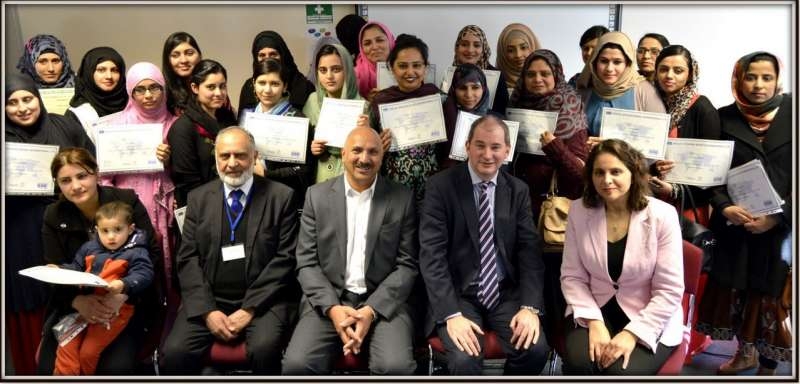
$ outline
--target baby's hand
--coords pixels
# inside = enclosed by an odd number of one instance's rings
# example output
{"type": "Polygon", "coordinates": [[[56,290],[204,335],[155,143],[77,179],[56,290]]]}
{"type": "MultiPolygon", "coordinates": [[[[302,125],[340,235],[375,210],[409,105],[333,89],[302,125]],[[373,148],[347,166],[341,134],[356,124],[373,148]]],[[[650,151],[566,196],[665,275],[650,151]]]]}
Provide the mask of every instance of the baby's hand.
{"type": "Polygon", "coordinates": [[[109,283],[109,284],[106,288],[110,293],[114,294],[118,294],[123,292],[124,288],[124,282],[118,279],[109,283]]]}

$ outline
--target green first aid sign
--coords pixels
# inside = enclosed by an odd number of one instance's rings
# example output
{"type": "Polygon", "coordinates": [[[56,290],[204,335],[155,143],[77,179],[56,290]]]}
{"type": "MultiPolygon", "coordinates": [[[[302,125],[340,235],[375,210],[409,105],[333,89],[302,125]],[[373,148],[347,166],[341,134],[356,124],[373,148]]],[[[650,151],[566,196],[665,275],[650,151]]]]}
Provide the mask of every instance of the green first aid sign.
{"type": "Polygon", "coordinates": [[[333,8],[332,4],[322,5],[324,4],[316,4],[312,5],[306,5],[306,24],[329,24],[333,23],[333,8]]]}

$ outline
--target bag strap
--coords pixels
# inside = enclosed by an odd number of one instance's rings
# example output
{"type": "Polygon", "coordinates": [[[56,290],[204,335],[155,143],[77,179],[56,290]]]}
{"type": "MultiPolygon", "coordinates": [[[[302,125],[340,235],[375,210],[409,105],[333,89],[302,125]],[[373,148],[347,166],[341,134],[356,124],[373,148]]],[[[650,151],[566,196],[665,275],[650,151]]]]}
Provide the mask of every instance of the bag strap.
{"type": "Polygon", "coordinates": [[[557,196],[557,173],[554,168],[554,170],[551,178],[550,189],[549,187],[548,197],[552,197],[557,196]]]}
{"type": "Polygon", "coordinates": [[[686,204],[686,197],[688,196],[689,203],[691,207],[692,211],[694,215],[695,221],[699,220],[699,214],[689,187],[682,184],[673,184],[680,189],[681,199],[681,214],[687,208],[685,202],[686,204]]]}

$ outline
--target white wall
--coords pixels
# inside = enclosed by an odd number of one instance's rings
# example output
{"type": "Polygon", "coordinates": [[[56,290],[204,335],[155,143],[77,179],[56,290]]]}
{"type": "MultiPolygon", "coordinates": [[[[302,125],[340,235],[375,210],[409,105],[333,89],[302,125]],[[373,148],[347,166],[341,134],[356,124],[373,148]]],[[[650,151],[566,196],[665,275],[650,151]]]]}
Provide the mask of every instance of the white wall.
{"type": "Polygon", "coordinates": [[[674,5],[655,5],[623,4],[621,15],[621,30],[630,36],[635,45],[646,32],[656,32],[665,35],[671,43],[684,45],[698,59],[700,72],[699,90],[711,100],[714,106],[718,108],[732,103],[731,78],[735,62],[741,57],[749,53],[760,50],[768,51],[778,56],[784,65],[781,75],[786,93],[794,89],[796,65],[796,25],[792,25],[792,17],[798,10],[788,3],[779,4],[766,2],[759,4],[727,4],[701,5],[688,4],[674,5]]]}

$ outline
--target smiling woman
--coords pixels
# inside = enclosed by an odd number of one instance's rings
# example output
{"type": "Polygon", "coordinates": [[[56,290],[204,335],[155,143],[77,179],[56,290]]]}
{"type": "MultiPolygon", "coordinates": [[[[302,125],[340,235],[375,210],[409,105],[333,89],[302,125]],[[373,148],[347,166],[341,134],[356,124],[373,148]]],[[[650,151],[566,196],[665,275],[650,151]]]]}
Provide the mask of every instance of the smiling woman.
{"type": "Polygon", "coordinates": [[[62,42],[56,36],[41,34],[33,37],[26,42],[23,53],[19,60],[17,67],[20,71],[32,77],[36,81],[38,88],[67,88],[75,86],[75,78],[66,49],[62,42]]]}

